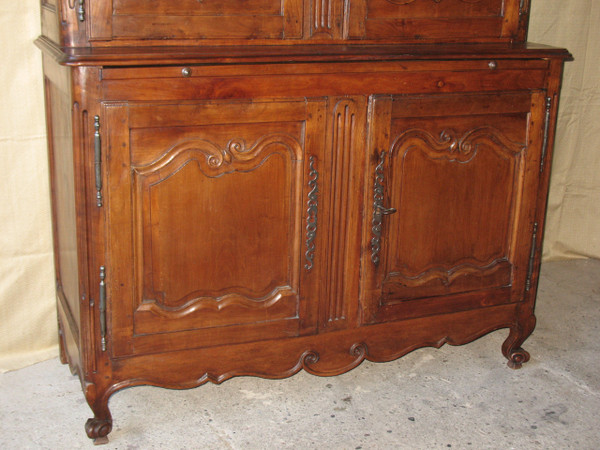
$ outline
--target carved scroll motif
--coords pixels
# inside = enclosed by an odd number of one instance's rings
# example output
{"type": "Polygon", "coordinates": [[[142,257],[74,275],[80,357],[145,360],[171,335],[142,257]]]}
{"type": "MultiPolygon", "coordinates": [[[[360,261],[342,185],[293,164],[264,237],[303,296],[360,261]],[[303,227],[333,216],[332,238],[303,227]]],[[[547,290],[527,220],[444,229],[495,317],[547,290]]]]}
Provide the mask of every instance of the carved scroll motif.
{"type": "Polygon", "coordinates": [[[203,174],[209,177],[215,177],[241,170],[249,170],[262,164],[271,154],[276,153],[279,147],[284,147],[291,155],[292,161],[301,159],[302,149],[301,144],[292,136],[274,134],[261,137],[248,149],[244,140],[240,138],[231,139],[223,149],[211,141],[203,139],[190,139],[173,147],[156,161],[148,165],[134,168],[137,174],[145,176],[167,168],[169,173],[174,173],[191,160],[197,161],[203,174]]]}
{"type": "Polygon", "coordinates": [[[308,185],[311,189],[308,194],[306,225],[306,250],[305,255],[307,263],[305,265],[305,269],[310,270],[312,269],[315,249],[315,240],[317,231],[318,221],[318,192],[319,194],[317,179],[318,181],[319,174],[314,165],[315,161],[314,155],[310,155],[310,170],[309,174],[310,178],[308,185]]]}
{"type": "Polygon", "coordinates": [[[513,142],[498,129],[486,126],[473,129],[460,136],[452,129],[443,130],[438,138],[424,130],[417,129],[409,130],[397,137],[391,147],[391,154],[399,153],[404,154],[413,149],[420,149],[434,159],[441,158],[462,163],[468,163],[475,157],[481,145],[488,144],[491,149],[501,154],[519,154],[525,149],[525,144],[513,142]]]}
{"type": "Polygon", "coordinates": [[[490,262],[482,262],[471,259],[468,262],[460,263],[451,268],[439,267],[432,268],[413,276],[411,276],[398,272],[393,272],[388,275],[385,281],[387,283],[397,283],[409,287],[416,287],[425,284],[434,280],[438,280],[445,286],[449,286],[457,279],[466,275],[473,274],[477,274],[481,276],[488,276],[493,274],[498,271],[505,269],[505,266],[510,264],[505,257],[501,257],[495,259],[490,262]]]}
{"type": "Polygon", "coordinates": [[[323,361],[322,367],[318,367],[321,360],[319,352],[312,350],[305,351],[300,358],[299,364],[295,367],[301,368],[311,374],[323,376],[329,376],[349,371],[361,364],[368,356],[368,348],[365,342],[357,342],[352,345],[348,352],[351,358],[344,366],[330,366],[327,361],[323,361]]]}
{"type": "Polygon", "coordinates": [[[236,293],[225,295],[221,297],[200,297],[192,295],[193,298],[181,306],[171,307],[159,304],[155,300],[145,302],[139,307],[138,311],[147,311],[151,312],[157,316],[172,319],[181,318],[198,311],[220,311],[234,307],[248,309],[267,309],[273,306],[285,296],[288,296],[294,292],[289,286],[283,286],[275,289],[264,298],[252,299],[236,293]]]}

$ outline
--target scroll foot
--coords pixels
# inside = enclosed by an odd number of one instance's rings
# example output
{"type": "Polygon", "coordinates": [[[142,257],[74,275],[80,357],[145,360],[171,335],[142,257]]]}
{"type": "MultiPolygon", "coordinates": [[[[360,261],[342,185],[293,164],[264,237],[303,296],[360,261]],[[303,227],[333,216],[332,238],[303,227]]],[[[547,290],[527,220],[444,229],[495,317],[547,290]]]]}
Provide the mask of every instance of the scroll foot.
{"type": "Polygon", "coordinates": [[[520,369],[523,363],[526,363],[530,358],[530,354],[521,347],[524,342],[531,334],[535,326],[536,320],[534,315],[532,314],[523,318],[513,327],[510,330],[509,335],[503,344],[502,349],[503,354],[508,360],[507,366],[513,369],[520,369]]]}
{"type": "Polygon", "coordinates": [[[93,439],[94,445],[100,445],[108,443],[108,439],[107,435],[111,432],[112,428],[112,419],[107,419],[91,418],[86,422],[85,429],[87,434],[89,438],[93,439]]]}
{"type": "Polygon", "coordinates": [[[526,363],[530,358],[530,354],[522,348],[518,348],[513,351],[509,354],[507,365],[512,369],[520,369],[523,363],[526,363]]]}

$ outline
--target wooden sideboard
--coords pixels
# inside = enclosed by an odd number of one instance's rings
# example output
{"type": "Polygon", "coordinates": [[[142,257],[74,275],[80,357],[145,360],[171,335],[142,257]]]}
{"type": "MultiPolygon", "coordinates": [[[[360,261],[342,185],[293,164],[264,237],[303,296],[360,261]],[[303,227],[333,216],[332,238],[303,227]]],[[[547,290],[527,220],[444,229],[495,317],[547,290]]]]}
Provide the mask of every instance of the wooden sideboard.
{"type": "Polygon", "coordinates": [[[87,436],[103,443],[112,427],[108,398],[122,388],[144,384],[183,389],[242,375],[282,378],[303,370],[319,375],[337,375],[365,361],[390,361],[420,347],[464,344],[501,327],[511,330],[502,348],[510,367],[519,368],[530,356],[521,346],[535,327],[534,309],[562,66],[570,56],[566,50],[526,43],[529,0],[181,0],[42,0],[42,36],[35,42],[43,50],[61,357],[79,376],[94,417],[86,423],[87,436]]]}

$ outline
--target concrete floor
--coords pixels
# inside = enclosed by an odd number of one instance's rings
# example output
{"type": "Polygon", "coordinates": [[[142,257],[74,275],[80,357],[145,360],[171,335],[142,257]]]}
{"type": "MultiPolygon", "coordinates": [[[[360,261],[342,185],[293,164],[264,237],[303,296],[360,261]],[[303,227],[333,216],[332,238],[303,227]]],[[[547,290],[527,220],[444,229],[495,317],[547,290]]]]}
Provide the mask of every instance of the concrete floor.
{"type": "MultiPolygon", "coordinates": [[[[544,264],[537,306],[538,326],[525,345],[533,358],[520,371],[513,371],[506,366],[500,347],[507,334],[506,330],[497,331],[465,346],[418,350],[394,362],[382,364],[365,363],[349,373],[334,378],[321,378],[302,373],[288,379],[275,381],[247,377],[230,380],[219,386],[207,385],[186,392],[147,387],[132,388],[115,394],[110,403],[115,425],[106,449],[429,449],[457,448],[462,449],[600,449],[600,261],[580,260],[544,264]]],[[[56,358],[21,370],[0,375],[0,449],[44,448],[53,449],[93,448],[82,427],[90,414],[78,381],[56,358]]]]}

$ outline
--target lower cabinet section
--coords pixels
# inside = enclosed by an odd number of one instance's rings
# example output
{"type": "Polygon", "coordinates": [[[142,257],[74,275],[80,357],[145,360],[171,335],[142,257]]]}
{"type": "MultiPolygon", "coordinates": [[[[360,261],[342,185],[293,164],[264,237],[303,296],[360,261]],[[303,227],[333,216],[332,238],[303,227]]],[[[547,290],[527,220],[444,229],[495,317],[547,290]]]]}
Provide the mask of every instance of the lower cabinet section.
{"type": "Polygon", "coordinates": [[[539,92],[413,96],[382,95],[276,101],[219,101],[178,104],[149,103],[131,104],[104,102],[101,111],[105,121],[107,241],[106,280],[113,357],[294,336],[361,323],[375,323],[516,302],[524,299],[535,212],[531,206],[538,189],[545,96],[539,92]],[[359,309],[352,297],[360,278],[359,309]]]}
{"type": "Polygon", "coordinates": [[[94,416],[86,426],[89,437],[102,441],[113,427],[107,400],[120,388],[143,384],[183,389],[244,374],[279,379],[303,369],[318,375],[339,375],[366,360],[387,362],[419,347],[463,344],[499,328],[511,329],[502,351],[514,369],[530,358],[520,346],[535,328],[534,307],[561,60],[517,59],[491,64],[485,58],[449,61],[431,59],[426,61],[294,64],[231,64],[192,67],[75,67],[59,81],[56,68],[45,61],[50,104],[73,106],[70,124],[55,118],[59,106],[49,107],[49,127],[71,128],[73,149],[50,142],[53,186],[61,183],[66,162],[73,161],[71,206],[67,209],[65,187],[54,189],[55,238],[74,232],[63,224],[75,222],[78,270],[69,270],[65,241],[58,242],[57,272],[59,297],[62,355],[79,373],[94,416]],[[71,92],[53,87],[61,84],[78,86],[71,92]]]}

